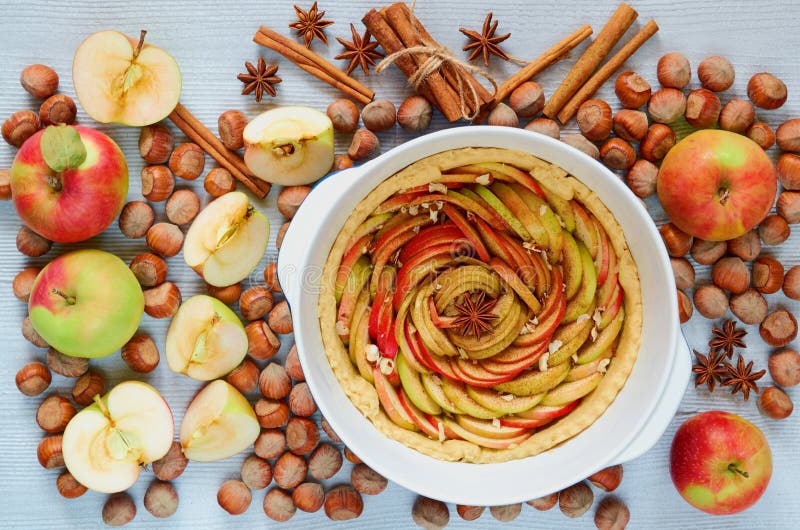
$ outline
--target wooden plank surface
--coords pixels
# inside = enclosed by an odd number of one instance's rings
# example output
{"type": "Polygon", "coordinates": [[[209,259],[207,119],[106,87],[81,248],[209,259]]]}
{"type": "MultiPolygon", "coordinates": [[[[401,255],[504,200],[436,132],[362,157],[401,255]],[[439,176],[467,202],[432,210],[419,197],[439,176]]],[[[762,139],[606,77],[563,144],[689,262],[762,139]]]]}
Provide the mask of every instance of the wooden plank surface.
{"type": "MultiPolygon", "coordinates": [[[[250,41],[260,23],[284,32],[293,14],[290,1],[205,0],[157,1],[0,1],[0,118],[37,104],[19,87],[18,74],[26,64],[41,62],[52,65],[61,74],[61,89],[71,96],[71,54],[85,36],[100,29],[115,28],[132,35],[145,27],[150,41],[171,51],[183,69],[183,102],[212,129],[220,112],[237,107],[253,115],[273,104],[305,104],[323,110],[338,93],[280,58],[279,98],[259,104],[239,94],[241,87],[235,77],[246,60],[278,58],[250,41]]],[[[689,386],[678,414],[663,438],[650,452],[625,466],[625,479],[618,493],[631,508],[631,528],[791,528],[800,518],[795,486],[800,469],[798,413],[781,423],[761,418],[752,399],[747,403],[722,391],[712,395],[689,386]],[[764,430],[772,447],[775,469],[770,487],[757,506],[741,514],[721,519],[705,515],[683,503],[670,482],[668,471],[670,441],[679,423],[689,416],[708,409],[723,409],[746,416],[764,430]]],[[[0,372],[0,434],[0,527],[19,529],[101,528],[100,510],[105,496],[91,493],[71,502],[60,498],[55,489],[56,471],[43,471],[36,462],[35,447],[42,435],[33,418],[40,399],[23,397],[14,387],[14,374],[25,363],[45,355],[24,340],[18,329],[27,309],[11,295],[11,278],[26,264],[42,265],[67,249],[99,246],[114,251],[126,260],[146,249],[143,241],[124,240],[115,225],[99,237],[78,245],[58,245],[44,258],[29,260],[17,253],[14,242],[19,223],[10,202],[0,203],[0,334],[5,344],[0,372]]],[[[771,71],[783,79],[789,87],[789,102],[781,109],[757,114],[773,126],[800,114],[800,34],[796,29],[797,0],[762,2],[723,0],[716,2],[643,0],[632,2],[641,15],[634,29],[654,17],[662,30],[626,64],[656,85],[655,63],[662,54],[674,50],[687,54],[694,68],[704,56],[720,54],[729,58],[737,69],[736,83],[721,99],[744,96],[747,81],[754,72],[771,71]]],[[[152,476],[148,471],[131,491],[140,509],[132,528],[247,528],[273,525],[261,511],[263,492],[255,492],[249,512],[233,519],[216,506],[215,495],[221,481],[237,476],[242,455],[221,462],[191,465],[176,484],[181,500],[178,514],[160,522],[145,511],[141,499],[152,476]]],[[[598,30],[615,7],[616,1],[499,0],[490,3],[501,32],[512,31],[505,50],[529,60],[585,22],[598,30]]],[[[439,41],[457,51],[465,43],[457,27],[481,27],[488,3],[477,0],[431,0],[417,3],[416,14],[439,41]]],[[[340,527],[382,529],[413,527],[410,515],[414,494],[393,484],[380,497],[366,498],[363,517],[340,527]]],[[[363,1],[323,1],[320,6],[336,24],[328,29],[331,47],[313,46],[330,59],[340,50],[333,36],[349,37],[348,22],[357,22],[373,4],[363,1]]],[[[163,364],[145,379],[163,391],[174,411],[177,425],[198,384],[170,372],[163,364]]],[[[557,509],[544,514],[524,505],[521,517],[503,528],[592,528],[593,510],[577,520],[566,519],[557,509]]],[[[131,172],[130,200],[140,198],[139,173],[142,163],[136,152],[138,129],[101,125],[117,141],[128,156],[131,172]]],[[[365,81],[379,96],[399,103],[410,91],[394,68],[365,81]]],[[[179,285],[185,298],[204,290],[197,277],[173,257],[169,277],[179,285]]],[[[711,323],[697,315],[683,328],[690,345],[701,350],[708,339],[711,323]]],[[[112,384],[132,376],[117,355],[92,363],[112,384]]],[[[760,339],[756,327],[749,327],[747,356],[764,369],[770,351],[760,339]]],[[[787,266],[800,264],[800,234],[794,234],[787,243],[770,251],[787,266]]],[[[285,526],[293,528],[329,527],[325,515],[299,513],[285,526]]],[[[538,78],[550,95],[575,58],[547,71],[538,78]]],[[[477,523],[463,523],[451,505],[451,528],[501,527],[487,512],[477,523]]],[[[272,240],[282,222],[273,193],[258,205],[273,222],[272,240]]],[[[167,323],[145,317],[141,326],[162,345],[167,323]]],[[[398,128],[379,134],[385,150],[411,137],[398,128]]],[[[500,82],[517,70],[514,66],[493,60],[491,72],[500,82]]],[[[263,265],[276,258],[273,243],[261,265],[244,284],[258,284],[263,265]]],[[[784,306],[796,312],[800,306],[777,295],[768,295],[770,307],[784,306]]],[[[15,152],[4,144],[0,148],[0,167],[9,167],[15,152]]],[[[71,382],[57,375],[48,393],[70,390],[71,382]]],[[[654,199],[647,202],[656,222],[664,222],[664,215],[654,199]]],[[[598,95],[617,106],[610,83],[598,95]]],[[[345,467],[329,484],[349,481],[349,467],[345,467]]],[[[449,125],[437,114],[432,131],[449,125]]],[[[346,150],[349,138],[337,138],[338,152],[346,150]]],[[[292,345],[292,337],[283,336],[283,353],[292,345]]],[[[708,278],[708,267],[698,267],[698,278],[708,278]]],[[[790,397],[800,399],[800,391],[789,389],[790,397]]],[[[202,183],[179,183],[200,190],[202,183]]],[[[78,121],[92,124],[82,112],[78,121]]]]}

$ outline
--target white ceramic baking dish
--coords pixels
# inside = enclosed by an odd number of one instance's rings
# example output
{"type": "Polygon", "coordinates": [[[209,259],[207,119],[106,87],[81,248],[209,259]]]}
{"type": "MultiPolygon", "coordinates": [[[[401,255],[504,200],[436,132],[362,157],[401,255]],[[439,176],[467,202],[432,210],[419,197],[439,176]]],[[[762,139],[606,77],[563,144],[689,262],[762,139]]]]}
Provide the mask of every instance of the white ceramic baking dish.
{"type": "Polygon", "coordinates": [[[689,380],[691,361],[679,328],[674,280],[668,257],[656,228],[642,204],[617,177],[598,162],[560,141],[524,130],[500,127],[474,126],[441,131],[410,141],[361,166],[338,172],[319,182],[300,207],[283,241],[278,261],[278,276],[292,311],[296,344],[307,381],[321,411],[343,442],[371,467],[394,482],[421,494],[444,501],[472,505],[498,505],[528,500],[560,490],[605,467],[634,459],[652,447],[663,433],[677,409],[689,380]],[[439,152],[468,146],[509,148],[528,152],[563,168],[595,191],[621,224],[639,270],[643,299],[642,347],[628,381],[607,411],[585,431],[559,446],[534,457],[497,464],[471,464],[440,461],[424,455],[384,436],[354,407],[340,387],[328,363],[322,342],[317,310],[319,280],[327,255],[343,223],[357,204],[380,182],[413,162],[439,152]]]}

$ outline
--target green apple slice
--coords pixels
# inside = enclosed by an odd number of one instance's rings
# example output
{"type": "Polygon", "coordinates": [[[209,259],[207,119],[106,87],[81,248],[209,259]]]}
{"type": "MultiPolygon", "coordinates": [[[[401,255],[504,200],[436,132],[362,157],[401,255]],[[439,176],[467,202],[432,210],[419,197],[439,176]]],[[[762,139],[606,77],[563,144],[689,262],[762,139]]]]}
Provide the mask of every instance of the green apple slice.
{"type": "Polygon", "coordinates": [[[581,315],[587,313],[594,300],[595,294],[597,287],[597,275],[593,260],[589,252],[583,244],[578,244],[579,250],[581,255],[582,271],[582,276],[581,285],[578,291],[575,295],[568,303],[563,317],[562,322],[567,323],[575,321],[581,315]]]}
{"type": "Polygon", "coordinates": [[[165,351],[167,362],[171,370],[201,381],[208,381],[225,375],[238,366],[245,357],[248,347],[248,339],[242,323],[231,309],[215,298],[205,295],[195,295],[182,304],[173,318],[167,333],[165,351]]]}
{"type": "MultiPolygon", "coordinates": [[[[537,180],[545,196],[547,202],[563,222],[566,230],[570,232],[574,231],[575,227],[575,216],[570,202],[559,196],[540,181],[537,180]]],[[[533,176],[533,171],[531,173],[533,176]]]]}
{"type": "Polygon", "coordinates": [[[126,381],[115,386],[104,397],[95,397],[95,402],[82,410],[71,419],[65,430],[62,441],[62,451],[66,467],[78,482],[90,489],[105,493],[124,491],[134,484],[138,478],[141,467],[164,456],[171,446],[174,430],[172,413],[163,397],[149,384],[133,381],[126,381]]]}
{"type": "Polygon", "coordinates": [[[418,430],[413,420],[400,401],[397,392],[380,369],[377,363],[373,366],[373,377],[376,390],[382,407],[384,411],[391,421],[400,427],[409,430],[418,430]]]}
{"type": "Polygon", "coordinates": [[[520,221],[494,193],[484,186],[480,185],[475,185],[475,192],[508,223],[515,232],[525,241],[530,241],[532,236],[520,221]]]}
{"type": "Polygon", "coordinates": [[[449,398],[445,394],[443,390],[443,378],[435,374],[421,374],[421,380],[424,388],[433,401],[445,411],[451,414],[458,414],[462,413],[449,398]]]}
{"type": "Polygon", "coordinates": [[[603,377],[603,373],[595,373],[588,377],[579,380],[561,384],[547,393],[541,403],[542,406],[562,406],[573,402],[587,395],[595,389],[603,377]]]}
{"type": "Polygon", "coordinates": [[[529,432],[527,428],[505,426],[496,422],[474,418],[466,415],[457,415],[455,418],[457,423],[465,429],[477,435],[498,440],[513,438],[529,432]]]}
{"type": "Polygon", "coordinates": [[[181,423],[180,440],[185,456],[191,460],[208,462],[224,459],[241,452],[254,443],[261,430],[255,413],[247,400],[239,391],[224,380],[215,380],[202,389],[189,404],[181,423]]]}
{"type": "Polygon", "coordinates": [[[546,371],[531,370],[523,373],[513,380],[493,386],[493,388],[499,391],[513,394],[519,396],[530,396],[547,392],[560,384],[570,371],[570,362],[563,362],[555,366],[548,367],[546,371]]]}
{"type": "Polygon", "coordinates": [[[564,232],[564,243],[562,263],[564,274],[565,295],[568,300],[572,299],[577,292],[581,284],[583,269],[580,252],[577,243],[570,233],[564,232]]]}
{"type": "Polygon", "coordinates": [[[563,230],[558,218],[547,203],[540,197],[526,188],[516,184],[508,185],[519,195],[528,207],[534,214],[538,215],[549,236],[549,244],[548,255],[553,263],[560,260],[563,247],[563,230]]]}
{"type": "Polygon", "coordinates": [[[269,221],[265,216],[256,210],[244,193],[234,191],[226,194],[211,202],[198,214],[186,234],[183,249],[183,254],[186,264],[201,275],[206,282],[214,286],[222,287],[235,284],[246,278],[258,264],[265,252],[269,238],[269,221]]]}
{"type": "Polygon", "coordinates": [[[607,327],[600,332],[595,341],[587,345],[578,352],[578,363],[583,364],[588,363],[594,360],[609,348],[617,337],[622,327],[625,315],[624,309],[620,309],[616,316],[607,327]]]}
{"type": "Polygon", "coordinates": [[[493,419],[502,416],[502,414],[484,407],[469,396],[464,383],[451,380],[447,378],[442,378],[442,388],[445,394],[459,410],[476,418],[485,419],[493,419]]]}
{"type": "Polygon", "coordinates": [[[528,410],[534,407],[541,401],[545,394],[543,393],[526,396],[517,396],[513,394],[503,394],[493,389],[468,386],[467,389],[468,394],[478,403],[482,406],[504,415],[510,414],[514,414],[528,410]]]}
{"type": "Polygon", "coordinates": [[[396,358],[397,371],[403,388],[407,396],[417,408],[430,415],[439,415],[442,411],[441,407],[434,401],[426,391],[421,381],[419,372],[415,371],[406,360],[404,352],[400,352],[396,358]]]}

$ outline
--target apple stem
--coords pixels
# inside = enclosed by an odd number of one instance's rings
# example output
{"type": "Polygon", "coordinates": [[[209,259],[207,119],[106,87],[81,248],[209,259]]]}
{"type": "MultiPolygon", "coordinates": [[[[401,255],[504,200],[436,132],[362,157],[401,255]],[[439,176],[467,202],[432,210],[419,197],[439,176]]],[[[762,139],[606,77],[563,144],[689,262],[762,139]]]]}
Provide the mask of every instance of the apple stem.
{"type": "Polygon", "coordinates": [[[724,206],[727,202],[729,198],[730,193],[728,189],[725,189],[721,191],[720,196],[720,204],[724,206]]]}
{"type": "Polygon", "coordinates": [[[54,288],[53,290],[52,288],[52,293],[61,296],[65,300],[68,305],[73,305],[76,303],[76,299],[74,297],[66,295],[63,291],[54,288]]]}
{"type": "Polygon", "coordinates": [[[741,470],[737,465],[736,463],[730,463],[728,467],[728,470],[739,474],[746,478],[749,478],[749,473],[746,471],[741,470]]]}
{"type": "Polygon", "coordinates": [[[137,58],[143,47],[147,31],[145,30],[141,30],[140,33],[140,38],[137,45],[136,49],[134,50],[133,57],[134,61],[137,58]]]}
{"type": "Polygon", "coordinates": [[[54,175],[47,175],[46,179],[48,183],[54,191],[59,192],[62,188],[62,182],[59,174],[54,175]]]}

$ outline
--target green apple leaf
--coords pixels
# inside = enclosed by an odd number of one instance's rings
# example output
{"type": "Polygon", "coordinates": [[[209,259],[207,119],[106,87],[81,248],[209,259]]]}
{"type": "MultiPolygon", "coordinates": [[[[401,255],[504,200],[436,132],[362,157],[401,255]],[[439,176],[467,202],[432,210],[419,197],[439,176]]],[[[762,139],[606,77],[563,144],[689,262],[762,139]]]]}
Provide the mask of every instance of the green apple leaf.
{"type": "Polygon", "coordinates": [[[40,142],[41,153],[46,164],[54,171],[59,172],[69,169],[78,167],[85,161],[87,154],[86,148],[80,137],[78,130],[74,127],[62,124],[57,126],[48,126],[42,135],[40,142]]]}

